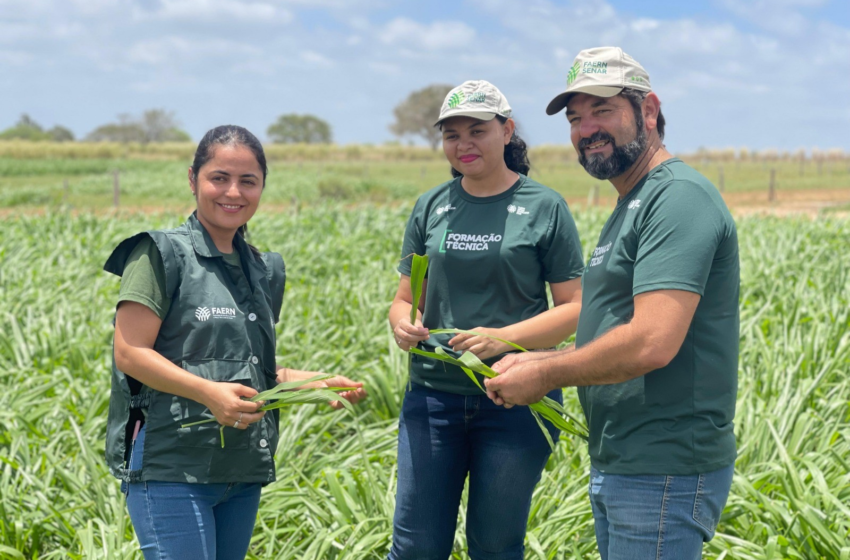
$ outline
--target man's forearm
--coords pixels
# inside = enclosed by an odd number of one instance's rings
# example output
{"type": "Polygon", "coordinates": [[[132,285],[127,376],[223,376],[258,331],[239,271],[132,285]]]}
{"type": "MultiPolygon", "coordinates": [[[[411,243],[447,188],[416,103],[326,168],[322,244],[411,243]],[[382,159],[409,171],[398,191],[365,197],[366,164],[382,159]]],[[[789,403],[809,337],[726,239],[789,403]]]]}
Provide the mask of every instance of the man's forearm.
{"type": "Polygon", "coordinates": [[[651,366],[643,338],[636,330],[632,324],[626,324],[615,328],[589,344],[577,350],[559,352],[539,362],[548,385],[554,388],[559,387],[600,385],[620,383],[643,375],[656,368],[651,366]]]}

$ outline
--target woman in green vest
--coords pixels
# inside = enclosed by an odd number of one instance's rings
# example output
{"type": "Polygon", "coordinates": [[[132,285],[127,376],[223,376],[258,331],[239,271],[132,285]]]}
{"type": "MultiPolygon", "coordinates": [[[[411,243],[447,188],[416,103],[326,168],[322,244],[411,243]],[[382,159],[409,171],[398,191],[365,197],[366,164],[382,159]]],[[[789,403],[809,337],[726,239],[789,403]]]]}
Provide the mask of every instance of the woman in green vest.
{"type": "MultiPolygon", "coordinates": [[[[131,519],[146,559],[235,560],[246,556],[258,509],[261,487],[275,480],[274,456],[278,440],[278,410],[267,413],[258,410],[262,403],[244,400],[279,383],[313,377],[315,373],[284,368],[275,363],[275,325],[278,321],[285,285],[285,264],[278,253],[261,253],[244,240],[247,224],[258,208],[268,169],[261,144],[248,130],[235,126],[220,126],[209,131],[199,144],[187,178],[198,207],[184,225],[171,230],[142,232],[118,244],[104,268],[122,278],[115,321],[113,374],[107,431],[107,458],[111,473],[123,481],[131,519]],[[220,443],[219,425],[212,423],[181,427],[213,416],[223,427],[224,447],[220,443]]],[[[354,403],[366,396],[361,384],[339,376],[322,383],[331,386],[352,388],[340,396],[354,403]]]]}
{"type": "MultiPolygon", "coordinates": [[[[529,169],[525,143],[516,135],[509,104],[497,88],[485,81],[468,81],[448,93],[436,125],[441,126],[444,151],[455,177],[421,196],[415,204],[405,232],[399,268],[401,279],[389,315],[397,345],[404,350],[417,345],[431,353],[440,348],[456,356],[467,350],[491,365],[512,348],[494,339],[468,335],[429,335],[429,329],[455,327],[493,335],[531,349],[554,347],[575,331],[580,309],[583,262],[581,247],[574,221],[562,196],[527,176],[529,169]],[[426,283],[415,323],[411,324],[410,254],[429,255],[426,283]],[[554,307],[550,308],[545,285],[550,285],[554,307]]],[[[527,407],[504,408],[496,405],[457,367],[413,354],[410,368],[411,388],[405,395],[399,424],[398,483],[392,547],[388,560],[445,560],[451,554],[465,479],[469,485],[466,530],[469,556],[474,560],[521,560],[532,493],[552,450],[527,407]]],[[[561,402],[559,389],[547,396],[561,402]]],[[[557,430],[549,424],[553,439],[557,440],[557,430]]]]}

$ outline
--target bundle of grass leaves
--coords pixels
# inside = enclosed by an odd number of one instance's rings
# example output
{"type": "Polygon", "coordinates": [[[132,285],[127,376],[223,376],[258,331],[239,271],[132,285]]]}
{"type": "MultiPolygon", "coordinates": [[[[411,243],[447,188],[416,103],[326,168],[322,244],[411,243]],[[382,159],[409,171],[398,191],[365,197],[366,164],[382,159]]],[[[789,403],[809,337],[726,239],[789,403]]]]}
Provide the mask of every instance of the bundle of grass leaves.
{"type": "MultiPolygon", "coordinates": [[[[529,409],[551,447],[554,449],[554,443],[542,420],[547,420],[564,433],[575,435],[586,440],[589,434],[584,424],[567,412],[560,403],[545,396],[541,401],[529,405],[529,409]]],[[[497,377],[498,373],[484,363],[471,352],[464,352],[458,359],[450,355],[442,348],[437,347],[434,353],[411,347],[410,353],[452,364],[459,367],[482,391],[486,392],[476,376],[476,373],[489,378],[497,377]]],[[[412,295],[411,323],[415,324],[417,312],[428,264],[428,256],[412,254],[412,258],[410,279],[412,295]]],[[[458,334],[463,333],[495,339],[521,352],[527,352],[524,348],[512,342],[479,332],[450,328],[441,329],[430,329],[430,334],[458,334]]]]}
{"type": "MultiPolygon", "coordinates": [[[[294,405],[327,403],[340,402],[346,410],[353,411],[353,405],[347,400],[339,396],[338,392],[351,391],[352,387],[334,387],[304,388],[303,386],[314,382],[322,381],[335,376],[331,374],[320,374],[307,379],[280,383],[271,389],[260,393],[247,400],[254,402],[262,401],[268,403],[261,407],[258,411],[267,411],[294,405]]],[[[214,417],[203,420],[181,425],[181,429],[193,426],[217,421],[214,417]]],[[[231,426],[221,425],[220,430],[221,448],[225,447],[224,429],[231,426]]]]}

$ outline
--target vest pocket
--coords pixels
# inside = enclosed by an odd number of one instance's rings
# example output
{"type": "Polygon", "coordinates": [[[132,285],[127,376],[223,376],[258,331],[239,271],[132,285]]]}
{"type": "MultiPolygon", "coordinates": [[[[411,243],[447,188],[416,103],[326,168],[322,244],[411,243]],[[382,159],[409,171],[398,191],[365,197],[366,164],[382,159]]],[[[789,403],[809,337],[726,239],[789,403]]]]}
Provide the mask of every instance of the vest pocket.
{"type": "MultiPolygon", "coordinates": [[[[175,438],[174,445],[181,447],[206,448],[221,448],[220,425],[206,406],[193,400],[160,392],[153,401],[149,410],[148,422],[151,423],[151,413],[162,421],[171,422],[175,438]],[[186,427],[181,426],[213,418],[212,422],[186,427]]],[[[230,383],[239,383],[251,387],[256,385],[251,365],[247,361],[225,360],[192,360],[182,362],[183,369],[202,378],[217,382],[230,383]]],[[[260,423],[254,423],[245,430],[224,427],[225,450],[249,448],[253,435],[260,423]]]]}

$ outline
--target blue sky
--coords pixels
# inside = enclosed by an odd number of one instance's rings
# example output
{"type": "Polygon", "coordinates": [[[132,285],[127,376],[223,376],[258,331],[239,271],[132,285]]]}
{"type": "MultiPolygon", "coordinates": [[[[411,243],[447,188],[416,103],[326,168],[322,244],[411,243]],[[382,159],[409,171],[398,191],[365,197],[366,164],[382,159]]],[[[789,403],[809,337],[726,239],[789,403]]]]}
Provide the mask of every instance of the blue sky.
{"type": "Polygon", "coordinates": [[[580,2],[544,0],[441,0],[422,2],[375,0],[0,0],[0,128],[11,126],[24,111],[44,125],[64,124],[80,136],[124,113],[136,114],[151,107],[174,111],[184,128],[197,140],[211,126],[226,123],[242,124],[261,136],[278,115],[291,112],[315,114],[331,122],[337,143],[391,141],[392,108],[411,91],[433,83],[457,84],[468,79],[488,79],[508,96],[523,134],[531,144],[568,142],[565,118],[545,116],[545,104],[564,87],[566,73],[579,49],[604,45],[619,45],[647,68],[668,120],[667,143],[673,151],[690,151],[702,146],[792,149],[840,147],[850,152],[850,6],[846,0],[682,0],[580,2]]]}

